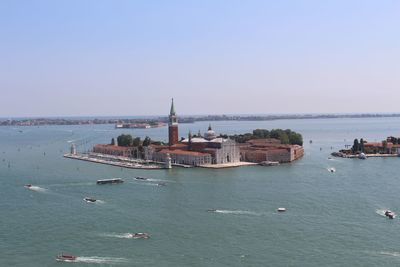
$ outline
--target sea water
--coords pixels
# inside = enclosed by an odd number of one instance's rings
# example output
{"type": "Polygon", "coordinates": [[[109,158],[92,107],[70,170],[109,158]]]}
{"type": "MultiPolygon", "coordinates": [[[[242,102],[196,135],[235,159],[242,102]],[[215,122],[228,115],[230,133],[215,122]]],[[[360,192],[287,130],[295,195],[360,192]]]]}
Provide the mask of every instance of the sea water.
{"type": "MultiPolygon", "coordinates": [[[[369,141],[379,141],[390,135],[400,136],[400,118],[367,118],[361,119],[340,119],[284,120],[253,122],[224,121],[212,122],[213,129],[218,133],[239,134],[258,128],[288,128],[300,132],[304,137],[305,156],[293,163],[270,167],[255,166],[215,170],[196,168],[174,168],[170,170],[134,170],[63,158],[63,153],[67,153],[71,144],[75,143],[80,151],[88,150],[96,143],[108,143],[122,133],[162,140],[167,140],[167,128],[143,129],[116,129],[110,125],[16,127],[0,127],[0,266],[59,266],[54,257],[63,252],[79,256],[73,266],[392,266],[400,265],[400,219],[389,220],[382,213],[387,208],[400,214],[400,158],[370,158],[366,160],[330,158],[330,153],[353,143],[354,138],[363,138],[369,141]],[[96,179],[123,178],[126,183],[114,185],[96,185],[96,179]],[[146,232],[151,235],[151,239],[128,239],[129,233],[146,232]],[[85,203],[83,197],[92,197],[101,200],[95,203],[85,203]],[[134,180],[135,176],[149,177],[147,181],[134,180]],[[288,210],[281,214],[275,210],[280,206],[288,210]],[[32,184],[34,188],[26,189],[24,184],[32,184]],[[167,186],[155,186],[159,182],[165,182],[167,186]],[[335,168],[336,172],[329,172],[328,168],[335,168]]],[[[206,130],[210,122],[199,122],[192,124],[180,124],[180,136],[206,130]]]]}

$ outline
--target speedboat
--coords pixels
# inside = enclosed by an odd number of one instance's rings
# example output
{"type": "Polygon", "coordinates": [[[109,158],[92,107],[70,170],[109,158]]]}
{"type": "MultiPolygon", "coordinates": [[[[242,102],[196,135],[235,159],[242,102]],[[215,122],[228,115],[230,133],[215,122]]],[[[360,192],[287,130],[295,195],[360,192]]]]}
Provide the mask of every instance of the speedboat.
{"type": "Polygon", "coordinates": [[[281,207],[276,210],[279,212],[285,212],[286,210],[286,208],[281,207]]]}
{"type": "Polygon", "coordinates": [[[329,170],[328,171],[333,173],[336,172],[336,169],[332,167],[327,169],[329,170]]]}
{"type": "Polygon", "coordinates": [[[29,188],[28,189],[32,187],[32,184],[28,184],[24,185],[25,188],[29,188]]]}
{"type": "Polygon", "coordinates": [[[140,177],[138,176],[134,178],[137,180],[148,180],[148,178],[144,177],[140,177]]]}
{"type": "Polygon", "coordinates": [[[114,178],[110,179],[107,179],[97,180],[97,184],[112,184],[123,183],[124,181],[120,178],[114,178]]]}
{"type": "Polygon", "coordinates": [[[396,217],[395,213],[389,210],[386,210],[384,214],[386,214],[384,215],[390,219],[394,219],[396,217]]]}
{"type": "Polygon", "coordinates": [[[207,209],[207,212],[216,212],[218,210],[214,209],[207,209]]]}
{"type": "Polygon", "coordinates": [[[68,262],[72,262],[76,260],[77,258],[76,256],[65,254],[60,254],[62,255],[58,255],[56,258],[56,261],[68,262]]]}
{"type": "Polygon", "coordinates": [[[93,203],[97,201],[95,198],[87,197],[85,197],[84,200],[89,203],[93,203]]]}
{"type": "Polygon", "coordinates": [[[146,239],[150,238],[150,235],[147,233],[136,233],[132,234],[129,234],[129,238],[136,239],[146,239]]]}

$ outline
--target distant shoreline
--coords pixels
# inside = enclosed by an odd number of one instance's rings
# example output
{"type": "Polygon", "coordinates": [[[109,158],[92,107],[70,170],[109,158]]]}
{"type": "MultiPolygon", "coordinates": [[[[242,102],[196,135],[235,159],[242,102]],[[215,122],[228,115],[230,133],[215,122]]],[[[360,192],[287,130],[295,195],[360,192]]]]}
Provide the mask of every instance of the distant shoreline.
{"type": "MultiPolygon", "coordinates": [[[[385,114],[379,113],[364,113],[362,114],[297,114],[275,115],[210,115],[188,116],[181,116],[179,122],[182,123],[193,123],[199,121],[262,121],[304,119],[325,119],[348,118],[385,118],[400,117],[400,113],[385,114]]],[[[87,118],[60,117],[56,118],[52,117],[43,117],[15,119],[0,119],[0,126],[35,126],[58,125],[81,125],[104,124],[133,123],[167,123],[168,120],[167,116],[161,117],[154,116],[150,118],[147,116],[131,118],[114,118],[108,118],[102,117],[101,119],[94,117],[90,118],[86,117],[87,118]]]]}

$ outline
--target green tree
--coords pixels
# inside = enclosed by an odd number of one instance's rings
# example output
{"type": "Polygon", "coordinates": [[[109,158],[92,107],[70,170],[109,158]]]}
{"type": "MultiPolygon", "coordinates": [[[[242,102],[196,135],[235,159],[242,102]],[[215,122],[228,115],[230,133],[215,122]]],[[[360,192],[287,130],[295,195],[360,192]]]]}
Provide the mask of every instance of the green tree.
{"type": "Polygon", "coordinates": [[[132,144],[133,139],[131,135],[129,134],[123,134],[117,137],[118,146],[125,146],[123,147],[131,146],[132,144]]]}
{"type": "Polygon", "coordinates": [[[301,134],[295,132],[291,132],[289,136],[289,143],[293,145],[298,145],[302,146],[303,144],[303,139],[301,134]]]}
{"type": "Polygon", "coordinates": [[[359,142],[357,138],[355,138],[353,143],[352,150],[353,153],[357,153],[359,150],[359,142]]]}
{"type": "Polygon", "coordinates": [[[134,138],[132,142],[132,146],[136,147],[140,146],[141,142],[141,141],[140,137],[135,137],[137,138],[134,138]]]}
{"type": "Polygon", "coordinates": [[[364,146],[364,142],[363,138],[360,139],[359,149],[363,154],[365,151],[364,146]]]}
{"type": "Polygon", "coordinates": [[[145,146],[147,146],[151,144],[151,140],[150,137],[146,136],[144,140],[143,141],[142,145],[145,146]]]}

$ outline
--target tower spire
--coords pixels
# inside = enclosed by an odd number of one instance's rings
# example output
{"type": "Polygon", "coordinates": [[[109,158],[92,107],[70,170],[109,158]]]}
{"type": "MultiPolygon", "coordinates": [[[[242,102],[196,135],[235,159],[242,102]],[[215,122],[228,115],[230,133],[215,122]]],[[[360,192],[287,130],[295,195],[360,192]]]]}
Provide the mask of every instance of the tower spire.
{"type": "Polygon", "coordinates": [[[175,109],[174,106],[174,100],[172,97],[171,104],[170,115],[176,115],[175,109]]]}

